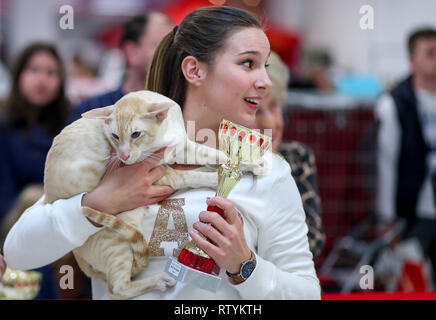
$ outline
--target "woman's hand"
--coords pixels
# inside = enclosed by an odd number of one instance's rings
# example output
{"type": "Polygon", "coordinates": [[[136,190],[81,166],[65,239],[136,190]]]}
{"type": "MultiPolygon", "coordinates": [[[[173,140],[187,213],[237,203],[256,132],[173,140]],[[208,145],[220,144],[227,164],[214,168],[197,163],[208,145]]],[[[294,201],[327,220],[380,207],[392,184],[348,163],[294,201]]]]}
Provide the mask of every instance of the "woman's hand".
{"type": "Polygon", "coordinates": [[[143,161],[128,166],[121,163],[117,168],[111,168],[107,170],[100,183],[93,191],[84,195],[82,199],[82,205],[103,212],[114,215],[143,206],[156,203],[165,199],[176,191],[168,186],[153,185],[153,183],[161,178],[165,175],[166,171],[164,166],[154,167],[164,156],[165,149],[161,149],[143,161]]]}
{"type": "Polygon", "coordinates": [[[1,254],[0,255],[0,280],[2,279],[3,275],[6,270],[7,265],[5,260],[1,254]]]}
{"type": "Polygon", "coordinates": [[[220,267],[225,269],[230,273],[239,273],[242,263],[251,257],[251,252],[247,245],[244,235],[243,228],[243,223],[242,219],[231,201],[221,197],[217,197],[206,200],[206,204],[216,206],[224,210],[224,217],[215,212],[209,211],[202,211],[199,216],[200,222],[194,223],[194,228],[209,239],[205,240],[196,231],[190,231],[190,235],[197,246],[206,252],[220,267]]]}

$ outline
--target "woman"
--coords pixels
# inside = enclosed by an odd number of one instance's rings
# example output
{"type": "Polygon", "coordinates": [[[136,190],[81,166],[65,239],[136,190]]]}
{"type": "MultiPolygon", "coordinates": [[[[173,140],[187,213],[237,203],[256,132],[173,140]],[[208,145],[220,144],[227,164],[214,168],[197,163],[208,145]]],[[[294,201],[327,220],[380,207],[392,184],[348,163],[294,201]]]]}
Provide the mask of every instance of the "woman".
{"type": "MultiPolygon", "coordinates": [[[[143,222],[143,232],[148,240],[152,257],[148,266],[140,277],[162,272],[169,256],[177,256],[188,240],[188,231],[193,240],[214,259],[221,268],[222,282],[216,294],[182,283],[163,292],[151,291],[137,298],[145,299],[320,299],[320,289],[307,239],[307,232],[301,200],[288,164],[274,155],[270,174],[253,179],[252,175],[245,175],[232,191],[228,199],[214,197],[214,190],[205,188],[178,191],[168,198],[173,191],[168,187],[148,186],[164,174],[163,167],[152,168],[163,155],[163,151],[159,151],[156,156],[141,163],[119,168],[106,175],[98,187],[90,193],[55,202],[51,205],[36,204],[20,220],[9,233],[5,248],[5,255],[10,265],[24,267],[47,263],[84,242],[91,235],[99,230],[88,222],[80,213],[80,205],[114,214],[148,204],[149,208],[143,222]],[[236,280],[242,264],[251,260],[256,265],[245,281],[236,280]],[[61,230],[47,231],[46,223],[39,222],[49,213],[56,217],[61,230]],[[32,250],[24,248],[38,240],[44,244],[37,254],[30,255],[32,250]],[[207,205],[215,205],[224,210],[224,218],[213,212],[204,211],[207,205]],[[193,230],[203,233],[211,242],[203,240],[193,230]],[[24,232],[26,239],[19,238],[24,232]],[[205,202],[206,197],[213,197],[205,202]]],[[[163,39],[156,52],[148,75],[147,88],[167,95],[182,106],[186,122],[195,121],[196,130],[211,129],[217,132],[220,121],[224,118],[253,128],[258,104],[271,84],[265,69],[270,49],[268,41],[258,21],[245,11],[226,7],[207,7],[195,11],[188,15],[177,28],[163,39]]],[[[107,298],[108,289],[105,282],[93,279],[93,298],[107,298]]]]}
{"type": "Polygon", "coordinates": [[[295,141],[291,142],[282,142],[282,138],[284,127],[284,123],[282,111],[282,106],[286,103],[287,97],[287,86],[289,79],[289,72],[287,67],[276,53],[271,52],[269,61],[268,74],[272,82],[272,86],[264,98],[256,115],[257,124],[260,129],[272,129],[272,137],[273,141],[272,146],[273,151],[282,155],[289,163],[292,170],[292,174],[302,198],[304,210],[306,215],[306,222],[308,226],[308,236],[310,249],[314,257],[319,256],[325,243],[325,235],[322,229],[320,199],[317,186],[315,159],[313,152],[310,148],[301,143],[295,141]]]}
{"type": "Polygon", "coordinates": [[[11,91],[2,108],[2,120],[0,124],[0,137],[3,151],[6,156],[1,158],[0,193],[0,217],[6,213],[13,205],[18,195],[27,185],[35,183],[42,183],[45,159],[53,139],[65,125],[70,104],[65,95],[64,87],[65,79],[62,62],[55,48],[48,44],[40,43],[35,43],[24,49],[14,65],[11,91]]]}
{"type": "MultiPolygon", "coordinates": [[[[4,220],[6,214],[14,205],[21,191],[31,184],[42,184],[43,180],[45,159],[53,139],[65,125],[70,104],[65,95],[65,76],[61,59],[53,45],[42,43],[35,43],[25,48],[19,56],[13,69],[12,84],[10,93],[3,106],[2,118],[0,124],[0,141],[3,155],[0,159],[0,220],[4,220]]],[[[57,297],[57,288],[54,275],[49,266],[38,270],[44,273],[42,288],[41,292],[37,298],[52,298],[57,297]]],[[[2,243],[4,239],[0,239],[2,243]]]]}

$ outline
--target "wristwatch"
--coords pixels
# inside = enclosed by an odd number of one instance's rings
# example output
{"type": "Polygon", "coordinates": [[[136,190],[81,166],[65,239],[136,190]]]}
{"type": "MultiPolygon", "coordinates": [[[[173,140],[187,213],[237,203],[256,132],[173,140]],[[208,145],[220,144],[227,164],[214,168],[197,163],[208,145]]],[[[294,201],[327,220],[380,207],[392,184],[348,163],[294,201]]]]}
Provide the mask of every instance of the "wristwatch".
{"type": "Polygon", "coordinates": [[[255,255],[252,250],[250,259],[242,263],[242,265],[239,272],[237,273],[232,274],[226,271],[227,276],[228,276],[231,283],[235,284],[239,284],[243,282],[250,277],[256,266],[256,259],[255,255]]]}

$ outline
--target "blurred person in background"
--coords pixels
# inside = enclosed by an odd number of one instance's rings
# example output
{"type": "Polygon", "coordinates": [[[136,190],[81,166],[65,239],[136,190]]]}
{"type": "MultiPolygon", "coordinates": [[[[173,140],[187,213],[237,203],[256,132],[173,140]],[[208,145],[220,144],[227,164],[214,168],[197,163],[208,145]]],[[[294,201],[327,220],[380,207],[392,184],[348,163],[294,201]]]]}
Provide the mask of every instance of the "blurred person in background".
{"type": "MultiPolygon", "coordinates": [[[[31,184],[42,184],[46,156],[54,138],[66,124],[70,104],[65,94],[65,74],[63,64],[57,51],[51,44],[41,43],[34,43],[25,48],[19,56],[12,71],[12,79],[11,90],[6,100],[2,103],[1,110],[0,133],[0,143],[2,147],[2,156],[0,160],[0,222],[3,223],[6,214],[14,205],[21,191],[31,184]]],[[[51,299],[57,297],[57,287],[51,266],[47,266],[36,270],[43,273],[43,281],[41,290],[37,298],[51,299]]],[[[2,243],[4,239],[0,239],[2,243]]]]}
{"type": "Polygon", "coordinates": [[[435,189],[431,181],[431,175],[436,169],[436,29],[428,28],[414,31],[408,39],[408,50],[411,74],[401,81],[387,94],[381,97],[376,106],[376,115],[380,124],[378,139],[378,192],[377,207],[380,223],[388,226],[399,218],[406,222],[405,238],[417,238],[422,247],[424,255],[429,258],[433,266],[433,272],[436,276],[436,213],[434,193],[435,189]]]}
{"type": "Polygon", "coordinates": [[[67,71],[67,94],[73,106],[74,106],[86,99],[112,90],[120,85],[121,80],[124,69],[124,59],[121,53],[116,77],[113,72],[111,77],[104,77],[100,72],[100,68],[106,57],[114,51],[120,51],[117,49],[106,51],[93,40],[80,38],[78,39],[72,39],[62,42],[59,50],[65,62],[67,71]]]}
{"type": "MultiPolygon", "coordinates": [[[[10,88],[10,76],[8,68],[5,66],[2,60],[0,60],[0,99],[4,99],[9,92],[10,88]]],[[[0,33],[0,48],[2,45],[3,36],[1,32],[0,33]]]]}
{"type": "Polygon", "coordinates": [[[121,48],[125,55],[127,67],[124,80],[120,87],[113,91],[86,100],[80,103],[73,111],[71,118],[71,122],[80,118],[81,114],[92,109],[113,104],[126,94],[133,91],[144,90],[147,71],[153,57],[154,52],[161,39],[173,28],[173,24],[169,17],[162,13],[158,12],[150,12],[150,13],[139,15],[126,22],[123,27],[123,33],[121,41],[121,48]]]}
{"type": "Polygon", "coordinates": [[[287,88],[289,80],[289,71],[287,67],[275,52],[271,52],[267,71],[272,83],[272,85],[262,102],[259,110],[256,115],[256,120],[259,128],[264,129],[272,129],[272,147],[273,151],[282,155],[289,163],[292,170],[291,172],[302,198],[303,206],[306,216],[306,222],[308,226],[308,236],[310,249],[314,258],[320,255],[323,248],[325,240],[325,235],[322,229],[320,197],[318,192],[316,172],[315,158],[312,150],[304,144],[297,142],[282,142],[282,138],[284,127],[284,121],[282,111],[282,106],[286,105],[287,97],[287,88]]]}
{"type": "Polygon", "coordinates": [[[10,88],[10,77],[9,72],[2,62],[0,60],[0,99],[1,99],[5,98],[10,88]]]}
{"type": "Polygon", "coordinates": [[[3,256],[0,253],[0,280],[2,279],[3,275],[5,272],[7,266],[6,261],[5,261],[3,256]]]}

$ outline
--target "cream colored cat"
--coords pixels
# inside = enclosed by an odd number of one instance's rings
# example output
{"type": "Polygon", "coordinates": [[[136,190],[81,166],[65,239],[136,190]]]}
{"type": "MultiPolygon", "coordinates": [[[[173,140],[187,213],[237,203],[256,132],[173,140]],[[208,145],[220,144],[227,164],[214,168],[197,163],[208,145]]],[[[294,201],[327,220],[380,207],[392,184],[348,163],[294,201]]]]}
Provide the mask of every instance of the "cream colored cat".
{"type": "MultiPolygon", "coordinates": [[[[81,193],[93,190],[97,185],[108,167],[111,156],[111,150],[115,150],[119,159],[127,165],[141,161],[162,147],[173,146],[172,151],[167,153],[161,163],[212,164],[224,163],[227,159],[224,154],[216,150],[193,142],[187,139],[181,108],[172,100],[162,95],[149,91],[139,91],[125,95],[115,105],[92,110],[84,114],[82,118],[69,125],[55,138],[46,160],[44,183],[45,203],[51,203],[58,199],[68,198],[81,193]],[[194,163],[187,163],[186,159],[193,159],[194,163]],[[195,154],[195,157],[184,157],[188,154],[195,154]]],[[[151,290],[163,290],[175,284],[174,279],[163,272],[152,277],[131,281],[134,277],[144,270],[149,260],[149,251],[146,240],[140,230],[141,219],[147,210],[134,210],[114,216],[85,207],[81,210],[86,217],[106,227],[92,236],[80,247],[72,250],[80,267],[89,277],[102,279],[108,282],[110,298],[119,299],[130,298],[151,290]]],[[[167,169],[167,174],[157,183],[168,185],[175,189],[190,187],[206,187],[217,188],[217,173],[167,169]]]]}

